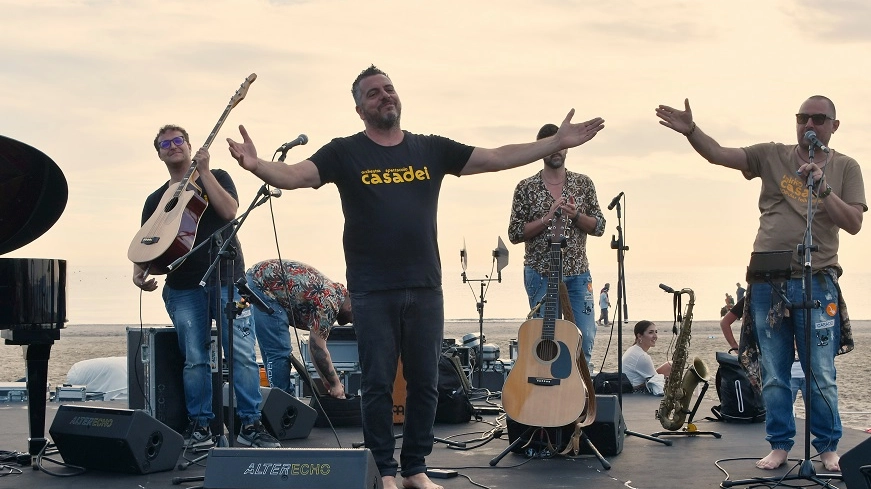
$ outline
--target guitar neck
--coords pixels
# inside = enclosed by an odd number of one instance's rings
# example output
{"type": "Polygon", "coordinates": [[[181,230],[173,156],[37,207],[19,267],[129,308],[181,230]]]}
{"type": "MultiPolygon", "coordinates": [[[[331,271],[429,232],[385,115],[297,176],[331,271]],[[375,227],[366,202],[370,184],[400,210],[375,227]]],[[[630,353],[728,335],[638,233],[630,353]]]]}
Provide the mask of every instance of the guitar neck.
{"type": "Polygon", "coordinates": [[[547,339],[554,339],[555,323],[559,309],[559,284],[562,278],[562,255],[561,244],[557,242],[550,243],[550,262],[543,318],[542,338],[547,339]]]}

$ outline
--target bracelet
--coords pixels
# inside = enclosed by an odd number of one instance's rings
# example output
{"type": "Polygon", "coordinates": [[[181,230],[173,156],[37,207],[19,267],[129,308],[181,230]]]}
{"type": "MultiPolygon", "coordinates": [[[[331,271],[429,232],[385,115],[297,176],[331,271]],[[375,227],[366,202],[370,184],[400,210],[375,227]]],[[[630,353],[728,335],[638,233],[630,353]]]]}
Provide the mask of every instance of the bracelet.
{"type": "Polygon", "coordinates": [[[695,122],[692,122],[691,128],[685,133],[684,134],[685,137],[690,137],[694,132],[697,126],[695,122]]]}
{"type": "Polygon", "coordinates": [[[541,224],[545,226],[546,228],[547,224],[546,226],[544,219],[544,215],[540,220],[541,224]]]}

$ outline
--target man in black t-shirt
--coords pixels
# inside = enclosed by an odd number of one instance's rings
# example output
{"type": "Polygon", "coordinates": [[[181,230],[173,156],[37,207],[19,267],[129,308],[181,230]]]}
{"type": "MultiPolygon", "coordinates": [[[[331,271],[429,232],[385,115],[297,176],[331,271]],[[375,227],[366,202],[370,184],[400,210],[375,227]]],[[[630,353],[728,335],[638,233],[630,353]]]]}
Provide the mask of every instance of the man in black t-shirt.
{"type": "MultiPolygon", "coordinates": [[[[229,260],[220,268],[220,282],[216,272],[211,274],[205,287],[199,285],[212,261],[212,246],[205,245],[190,255],[176,268],[168,273],[162,295],[166,309],[177,332],[179,346],[184,362],[182,376],[189,424],[183,433],[186,447],[206,447],[214,442],[209,423],[215,417],[212,404],[212,381],[210,351],[212,319],[220,324],[225,355],[229,343],[228,322],[225,312],[227,283],[230,278],[229,260]]],[[[250,309],[246,309],[234,320],[233,365],[237,412],[242,425],[236,441],[241,445],[277,449],[281,444],[266,432],[260,421],[259,369],[255,357],[255,338],[250,309]]],[[[209,170],[209,152],[202,147],[195,155],[196,169],[184,191],[192,190],[207,202],[197,226],[179,225],[178,233],[194,231],[195,235],[194,248],[235,218],[238,205],[236,187],[225,170],[209,170]]],[[[168,125],[161,128],[154,140],[154,146],[170,175],[170,179],[147,198],[142,213],[143,225],[156,212],[165,194],[176,190],[192,166],[191,149],[187,132],[179,126],[168,125]]],[[[154,278],[148,278],[148,264],[134,263],[133,283],[143,291],[154,291],[159,286],[154,278]]],[[[232,246],[236,253],[232,269],[234,277],[244,277],[244,262],[238,240],[234,236],[232,246]]],[[[228,239],[232,231],[228,228],[222,232],[222,239],[228,239]]],[[[179,199],[178,205],[184,205],[194,199],[179,199]]],[[[171,246],[166,253],[178,251],[171,246]]],[[[240,299],[234,290],[234,300],[240,299]]]]}
{"type": "Polygon", "coordinates": [[[572,125],[573,110],[567,115],[556,135],[534,142],[489,149],[470,147],[440,136],[426,136],[403,131],[400,126],[401,103],[390,77],[372,65],[351,84],[357,112],[366,130],[348,137],[334,139],[308,159],[294,165],[271,163],[258,158],[256,149],[244,127],[240,126],[243,143],[228,140],[231,155],[245,168],[273,186],[288,189],[318,187],[331,181],[338,187],[345,219],[343,243],[362,373],[363,440],[375,457],[385,489],[396,489],[397,463],[394,456],[392,391],[400,355],[408,393],[400,462],[404,488],[439,489],[426,475],[425,456],[432,452],[434,420],[437,401],[438,361],[443,333],[444,317],[440,259],[437,244],[437,203],[442,181],[446,175],[468,175],[507,169],[527,164],[559,150],[584,144],[605,126],[601,117],[572,125]]]}

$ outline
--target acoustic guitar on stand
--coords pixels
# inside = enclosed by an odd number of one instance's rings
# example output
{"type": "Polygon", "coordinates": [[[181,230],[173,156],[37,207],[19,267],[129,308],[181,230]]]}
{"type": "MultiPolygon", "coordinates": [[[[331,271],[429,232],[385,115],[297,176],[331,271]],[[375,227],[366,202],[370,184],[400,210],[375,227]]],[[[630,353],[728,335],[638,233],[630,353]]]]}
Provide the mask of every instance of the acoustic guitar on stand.
{"type": "MultiPolygon", "coordinates": [[[[192,160],[191,165],[179,184],[173,188],[168,188],[162,197],[155,211],[134,237],[128,249],[128,259],[146,269],[148,274],[155,275],[165,274],[169,272],[168,266],[190,251],[195,241],[199,220],[209,203],[202,196],[202,191],[191,179],[197,167],[197,160],[192,160]]],[[[206,150],[211,144],[225,121],[231,110],[243,100],[251,84],[257,77],[253,73],[245,79],[233,96],[203,146],[206,150]]]]}
{"type": "Polygon", "coordinates": [[[521,325],[517,335],[518,347],[518,356],[504,384],[502,393],[503,409],[510,418],[524,425],[542,427],[561,427],[576,421],[585,412],[587,401],[586,390],[578,364],[578,357],[582,354],[582,337],[576,325],[569,321],[557,318],[559,307],[559,286],[562,276],[562,245],[565,239],[566,217],[557,212],[548,229],[550,237],[550,262],[543,318],[529,319],[521,325]]]}

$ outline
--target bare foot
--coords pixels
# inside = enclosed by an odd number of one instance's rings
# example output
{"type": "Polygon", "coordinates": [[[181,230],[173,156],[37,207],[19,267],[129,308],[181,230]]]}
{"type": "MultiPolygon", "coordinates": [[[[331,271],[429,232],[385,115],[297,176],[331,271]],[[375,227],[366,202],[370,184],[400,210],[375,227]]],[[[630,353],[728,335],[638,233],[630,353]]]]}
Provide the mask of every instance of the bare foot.
{"type": "Polygon", "coordinates": [[[773,450],[764,458],[756,462],[757,468],[768,470],[776,469],[786,462],[788,455],[787,451],[777,449],[779,450],[773,450]]]}
{"type": "Polygon", "coordinates": [[[426,474],[427,473],[419,473],[412,476],[403,478],[403,488],[408,489],[444,489],[443,487],[432,482],[426,474]]]}
{"type": "Polygon", "coordinates": [[[823,464],[825,469],[830,472],[840,472],[839,459],[840,458],[836,452],[830,451],[828,452],[824,452],[820,454],[820,458],[823,464]]]}
{"type": "Polygon", "coordinates": [[[382,483],[383,489],[398,489],[398,487],[396,483],[396,478],[393,476],[382,476],[382,483]]]}

